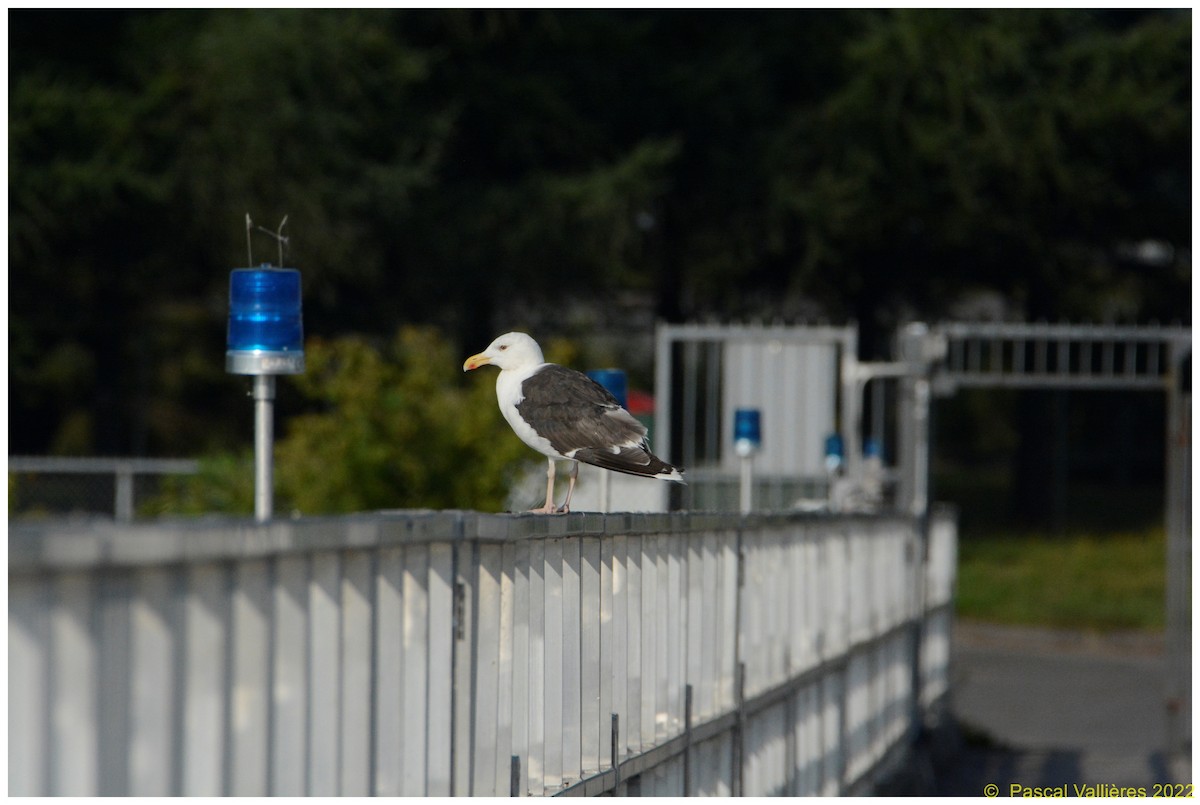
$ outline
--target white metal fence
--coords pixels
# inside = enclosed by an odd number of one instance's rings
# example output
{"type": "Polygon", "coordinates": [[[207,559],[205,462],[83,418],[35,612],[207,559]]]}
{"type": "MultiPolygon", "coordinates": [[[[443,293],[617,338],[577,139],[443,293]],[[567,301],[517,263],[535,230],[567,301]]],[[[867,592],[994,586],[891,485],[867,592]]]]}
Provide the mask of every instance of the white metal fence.
{"type": "Polygon", "coordinates": [[[224,520],[188,523],[14,526],[9,537],[9,793],[13,795],[319,795],[778,794],[829,794],[866,789],[903,758],[926,714],[937,708],[947,690],[956,536],[952,517],[934,516],[927,537],[915,521],[893,516],[663,514],[484,515],[466,512],[399,512],[254,524],[224,520]]]}

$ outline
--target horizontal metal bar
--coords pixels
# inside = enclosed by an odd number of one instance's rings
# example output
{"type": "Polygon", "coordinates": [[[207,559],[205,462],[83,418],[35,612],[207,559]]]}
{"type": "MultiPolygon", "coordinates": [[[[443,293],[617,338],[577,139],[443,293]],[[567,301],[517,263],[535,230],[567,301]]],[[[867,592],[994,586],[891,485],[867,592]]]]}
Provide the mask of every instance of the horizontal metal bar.
{"type": "Polygon", "coordinates": [[[671,341],[715,340],[725,342],[731,341],[772,339],[790,343],[813,344],[853,344],[857,337],[857,328],[852,326],[842,327],[826,325],[810,326],[787,326],[779,324],[726,325],[708,324],[681,324],[677,325],[660,325],[658,330],[659,338],[671,341]]]}
{"type": "Polygon", "coordinates": [[[1093,374],[1070,374],[1054,372],[1031,372],[1023,374],[996,372],[940,371],[935,374],[935,382],[945,382],[961,387],[1061,388],[1074,389],[1083,388],[1097,390],[1137,390],[1160,391],[1169,386],[1169,379],[1166,375],[1154,376],[1143,375],[1139,376],[1093,374]]]}
{"type": "MultiPolygon", "coordinates": [[[[610,768],[598,774],[579,781],[555,793],[554,796],[594,796],[615,788],[619,783],[644,772],[684,752],[689,745],[689,735],[684,732],[638,755],[628,758],[620,763],[618,772],[610,768]]],[[[694,745],[736,728],[737,723],[737,712],[731,711],[695,727],[691,731],[690,744],[694,745]]]]}
{"type": "MultiPolygon", "coordinates": [[[[736,728],[740,720],[738,708],[691,728],[690,737],[686,731],[641,754],[628,758],[619,765],[619,773],[610,768],[599,774],[579,781],[557,792],[554,796],[593,796],[614,789],[619,780],[626,780],[683,752],[690,745],[696,745],[736,728]]],[[[835,658],[822,662],[794,677],[744,701],[741,710],[744,716],[752,716],[789,698],[801,689],[820,680],[830,673],[845,671],[853,657],[872,650],[899,634],[920,625],[924,618],[913,617],[905,620],[874,636],[857,642],[835,658]]],[[[928,609],[927,615],[944,609],[948,605],[939,605],[928,609]]]]}
{"type": "Polygon", "coordinates": [[[162,459],[140,458],[100,457],[18,456],[8,456],[8,472],[35,472],[73,474],[115,474],[121,472],[139,474],[193,474],[199,471],[199,461],[194,459],[162,459]]]}
{"type": "Polygon", "coordinates": [[[1043,339],[1081,341],[1102,341],[1107,340],[1148,342],[1185,341],[1190,342],[1191,332],[1190,327],[1174,326],[1127,326],[1072,324],[1026,323],[981,323],[948,322],[935,325],[930,329],[952,339],[983,338],[1043,339]]]}
{"type": "Polygon", "coordinates": [[[908,522],[904,517],[893,513],[835,515],[824,512],[793,511],[742,513],[701,512],[538,515],[483,514],[475,512],[414,510],[343,516],[300,518],[258,523],[249,518],[212,518],[133,524],[56,521],[9,525],[9,575],[69,568],[141,566],[158,563],[240,560],[319,550],[365,549],[381,546],[476,541],[487,543],[589,536],[600,537],[627,534],[694,534],[800,523],[841,522],[908,522]]]}
{"type": "MultiPolygon", "coordinates": [[[[719,464],[711,463],[706,465],[702,464],[687,468],[689,485],[700,483],[715,482],[727,482],[737,484],[741,477],[740,472],[726,470],[719,464]]],[[[761,483],[783,483],[792,482],[801,484],[816,482],[828,482],[828,472],[801,474],[770,472],[754,472],[755,481],[761,483]]]]}
{"type": "Polygon", "coordinates": [[[853,644],[837,657],[822,662],[802,673],[772,688],[746,700],[743,706],[748,715],[753,715],[789,697],[798,690],[819,680],[832,671],[843,671],[848,666],[850,659],[862,653],[870,651],[899,633],[909,630],[923,621],[919,618],[908,618],[879,634],[853,644]]]}
{"type": "Polygon", "coordinates": [[[850,375],[857,381],[866,383],[874,379],[897,378],[910,377],[916,373],[912,364],[903,362],[854,362],[849,370],[850,375]]]}

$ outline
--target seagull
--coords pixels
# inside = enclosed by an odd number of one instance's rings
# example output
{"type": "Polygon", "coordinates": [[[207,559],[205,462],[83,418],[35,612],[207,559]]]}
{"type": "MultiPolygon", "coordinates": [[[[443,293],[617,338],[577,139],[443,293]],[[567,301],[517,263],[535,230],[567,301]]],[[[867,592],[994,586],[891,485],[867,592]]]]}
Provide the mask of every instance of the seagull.
{"type": "Polygon", "coordinates": [[[542,350],[533,338],[522,332],[510,332],[498,337],[483,351],[466,359],[463,366],[464,373],[490,363],[500,368],[496,384],[498,408],[521,441],[548,457],[547,492],[544,505],[531,511],[546,514],[568,512],[580,461],[606,469],[638,476],[685,483],[681,469],[667,463],[651,453],[646,438],[647,429],[624,409],[606,389],[580,372],[545,361],[542,350]],[[557,460],[571,460],[567,496],[561,507],[555,507],[553,496],[557,460]]]}

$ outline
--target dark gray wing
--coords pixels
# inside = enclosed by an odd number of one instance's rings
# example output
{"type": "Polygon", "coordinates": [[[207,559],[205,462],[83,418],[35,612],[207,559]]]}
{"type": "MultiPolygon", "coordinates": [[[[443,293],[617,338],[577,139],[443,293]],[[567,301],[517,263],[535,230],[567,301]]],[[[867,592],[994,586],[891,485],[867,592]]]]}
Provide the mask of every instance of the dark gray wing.
{"type": "Polygon", "coordinates": [[[651,454],[646,439],[646,428],[624,409],[608,391],[582,373],[553,364],[549,364],[522,383],[523,400],[516,405],[520,415],[561,454],[611,470],[637,475],[652,476],[672,472],[676,469],[651,454]]]}

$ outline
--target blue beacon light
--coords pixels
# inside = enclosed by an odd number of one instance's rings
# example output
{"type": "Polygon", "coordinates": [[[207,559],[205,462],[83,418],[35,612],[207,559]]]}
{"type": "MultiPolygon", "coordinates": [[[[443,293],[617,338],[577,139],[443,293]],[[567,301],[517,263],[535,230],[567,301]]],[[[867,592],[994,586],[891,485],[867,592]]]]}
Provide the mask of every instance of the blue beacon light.
{"type": "Polygon", "coordinates": [[[615,397],[617,401],[623,408],[627,408],[627,378],[624,370],[614,369],[589,370],[586,375],[604,388],[615,397]]]}
{"type": "Polygon", "coordinates": [[[305,371],[303,336],[300,271],[288,268],[272,268],[265,265],[260,268],[233,269],[230,275],[230,301],[227,334],[226,369],[227,373],[253,376],[253,398],[255,402],[255,516],[260,523],[269,520],[273,512],[273,404],[275,393],[276,375],[299,374],[305,371]]]}
{"type": "Polygon", "coordinates": [[[300,271],[288,268],[263,268],[234,269],[230,275],[230,302],[227,335],[226,371],[233,374],[257,375],[298,374],[304,372],[302,309],[300,271]]]}
{"type": "Polygon", "coordinates": [[[761,433],[761,413],[760,409],[740,408],[734,410],[734,444],[735,452],[740,458],[740,511],[745,514],[751,511],[753,503],[753,488],[752,467],[754,455],[759,451],[762,442],[761,433]]]}
{"type": "Polygon", "coordinates": [[[761,413],[759,409],[736,409],[734,421],[734,439],[735,451],[739,456],[746,457],[752,455],[758,451],[761,446],[761,413]]]}
{"type": "Polygon", "coordinates": [[[843,466],[845,455],[843,440],[841,435],[835,433],[826,437],[825,444],[825,465],[828,472],[835,473],[839,471],[843,466]]]}

